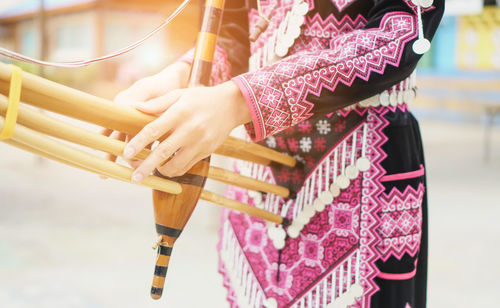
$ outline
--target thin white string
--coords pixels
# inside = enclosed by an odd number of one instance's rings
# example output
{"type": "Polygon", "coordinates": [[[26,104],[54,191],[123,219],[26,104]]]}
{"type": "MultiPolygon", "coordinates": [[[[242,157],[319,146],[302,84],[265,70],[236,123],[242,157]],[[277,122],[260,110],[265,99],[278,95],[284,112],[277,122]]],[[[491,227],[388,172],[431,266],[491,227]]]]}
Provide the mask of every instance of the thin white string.
{"type": "Polygon", "coordinates": [[[338,169],[338,152],[336,148],[334,151],[334,168],[333,172],[334,172],[333,176],[334,182],[336,182],[338,169]]]}
{"type": "Polygon", "coordinates": [[[341,162],[341,174],[344,175],[345,175],[345,170],[346,158],[347,146],[346,141],[344,141],[343,146],[341,162]]]}
{"type": "Polygon", "coordinates": [[[334,271],[332,272],[332,276],[331,293],[331,302],[334,302],[336,297],[336,271],[334,271]]]}
{"type": "Polygon", "coordinates": [[[423,30],[422,13],[421,7],[419,3],[417,6],[417,17],[419,33],[418,34],[419,39],[422,39],[424,37],[423,30]]]}
{"type": "Polygon", "coordinates": [[[322,163],[320,163],[318,167],[318,173],[317,188],[317,192],[319,198],[319,195],[322,191],[322,163]]]}
{"type": "Polygon", "coordinates": [[[364,123],[363,125],[363,129],[362,146],[362,152],[361,156],[364,157],[366,153],[367,137],[367,123],[364,123]]]}
{"type": "Polygon", "coordinates": [[[0,55],[11,59],[46,66],[70,68],[82,67],[94,63],[103,61],[123,55],[135,49],[144,43],[148,39],[164,28],[166,26],[185,9],[191,0],[184,0],[169,17],[158,26],[155,29],[139,40],[132,44],[107,55],[91,59],[63,62],[52,62],[35,59],[13,51],[0,47],[0,55]]]}
{"type": "Polygon", "coordinates": [[[327,307],[327,301],[328,285],[328,277],[326,277],[323,281],[323,290],[322,294],[323,296],[323,307],[327,307]]]}
{"type": "Polygon", "coordinates": [[[351,154],[351,165],[354,165],[356,157],[357,144],[357,131],[354,131],[353,136],[351,154]]]}
{"type": "Polygon", "coordinates": [[[329,186],[330,186],[329,174],[330,170],[330,157],[329,154],[326,160],[325,177],[326,184],[325,191],[327,191],[329,186]]]}

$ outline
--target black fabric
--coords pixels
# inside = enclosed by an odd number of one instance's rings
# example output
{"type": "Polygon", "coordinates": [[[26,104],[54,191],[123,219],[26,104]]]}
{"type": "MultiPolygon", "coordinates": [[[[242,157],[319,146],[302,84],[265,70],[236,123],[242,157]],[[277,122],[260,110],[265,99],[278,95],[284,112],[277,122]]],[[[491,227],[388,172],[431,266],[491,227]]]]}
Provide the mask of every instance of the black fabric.
{"type": "MultiPolygon", "coordinates": [[[[339,83],[333,92],[323,87],[320,96],[308,95],[307,100],[314,104],[313,113],[325,115],[377,94],[387,89],[408,77],[414,71],[421,56],[413,52],[412,46],[415,39],[406,44],[398,67],[388,65],[382,74],[372,73],[367,81],[357,77],[350,86],[339,83]]],[[[248,71],[248,59],[250,54],[248,34],[249,32],[247,15],[250,8],[256,8],[256,1],[249,0],[248,7],[245,0],[227,0],[224,13],[221,31],[219,36],[218,45],[225,49],[232,67],[231,75],[235,76],[248,71]]],[[[352,2],[340,12],[330,0],[314,0],[314,9],[309,12],[307,16],[312,16],[318,13],[324,18],[332,14],[339,20],[348,15],[353,20],[360,15],[365,17],[368,22],[363,29],[378,28],[385,15],[392,12],[405,12],[416,15],[406,2],[401,0],[360,0],[352,2]]],[[[432,39],[444,13],[445,0],[433,0],[433,9],[422,14],[422,19],[425,39],[432,39]]]]}
{"type": "MultiPolygon", "coordinates": [[[[426,308],[428,246],[428,225],[427,192],[425,190],[422,206],[422,234],[419,253],[414,257],[406,254],[399,260],[392,256],[386,261],[379,260],[375,263],[382,273],[396,274],[409,273],[416,269],[416,273],[413,278],[405,280],[389,280],[378,278],[375,281],[381,290],[372,297],[371,308],[405,308],[407,303],[413,308],[426,308]]],[[[404,173],[414,171],[425,165],[419,125],[411,113],[398,110],[394,112],[386,113],[385,118],[390,122],[383,132],[388,138],[387,142],[381,147],[387,155],[381,165],[389,174],[404,173]]],[[[424,185],[427,191],[425,175],[418,178],[384,182],[385,194],[395,189],[403,191],[409,186],[417,191],[419,185],[424,185]]]]}
{"type": "MultiPolygon", "coordinates": [[[[383,273],[408,273],[414,270],[416,265],[416,274],[412,279],[397,281],[375,278],[380,290],[371,299],[371,308],[403,308],[408,304],[413,308],[426,308],[426,295],[428,240],[427,195],[426,190],[422,206],[423,223],[420,249],[416,257],[405,255],[399,260],[391,256],[386,262],[378,261],[377,266],[383,273]]],[[[412,47],[414,39],[406,44],[398,67],[387,65],[382,74],[372,73],[367,81],[356,77],[350,86],[339,83],[333,92],[324,88],[319,96],[309,95],[306,99],[315,104],[312,112],[320,117],[384,91],[408,77],[414,70],[421,56],[414,53],[412,47]]],[[[425,165],[418,123],[410,113],[396,109],[396,111],[386,113],[385,117],[389,123],[384,132],[389,139],[382,148],[388,157],[382,162],[382,167],[390,174],[394,174],[415,171],[425,165]]],[[[248,0],[248,8],[244,0],[227,0],[219,41],[219,45],[227,51],[232,68],[232,76],[246,72],[249,54],[248,27],[248,9],[257,7],[255,0],[248,0]]],[[[366,18],[368,22],[364,29],[378,28],[385,15],[392,12],[401,11],[416,15],[406,2],[401,0],[355,0],[340,12],[330,0],[314,0],[315,8],[307,14],[311,17],[317,13],[324,18],[332,14],[339,20],[347,15],[354,19],[360,15],[366,18]]],[[[433,9],[422,14],[425,39],[432,39],[444,12],[444,0],[434,0],[433,9]]],[[[386,193],[394,189],[403,191],[409,186],[416,190],[421,183],[425,184],[425,175],[418,178],[384,183],[386,193]]],[[[285,139],[294,134],[293,127],[276,135],[285,139]]],[[[301,183],[279,183],[292,188],[292,194],[301,183]]],[[[303,164],[293,170],[302,172],[301,178],[308,172],[303,164]]],[[[315,159],[320,160],[322,155],[318,152],[315,159]]],[[[332,122],[338,121],[336,117],[331,117],[332,122]]],[[[314,117],[308,120],[314,123],[314,117]]],[[[347,131],[338,136],[343,136],[347,131]]]]}

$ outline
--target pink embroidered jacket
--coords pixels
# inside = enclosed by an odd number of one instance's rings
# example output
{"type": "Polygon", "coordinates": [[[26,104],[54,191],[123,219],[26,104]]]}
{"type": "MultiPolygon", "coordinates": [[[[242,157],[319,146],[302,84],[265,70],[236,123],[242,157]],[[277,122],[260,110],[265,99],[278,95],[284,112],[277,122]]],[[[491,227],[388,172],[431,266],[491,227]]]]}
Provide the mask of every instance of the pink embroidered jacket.
{"type": "MultiPolygon", "coordinates": [[[[426,214],[423,158],[417,124],[406,106],[415,96],[415,68],[426,46],[425,40],[431,40],[444,11],[444,0],[401,0],[260,0],[260,12],[256,0],[226,0],[224,19],[215,59],[212,80],[214,84],[232,78],[244,96],[252,115],[252,122],[245,127],[253,140],[296,157],[300,164],[295,168],[240,164],[236,167],[241,173],[290,188],[292,195],[288,199],[230,188],[228,193],[231,197],[280,214],[290,219],[292,225],[284,230],[238,213],[224,212],[220,246],[220,268],[232,307],[326,307],[407,307],[425,307],[426,251],[426,214]],[[259,21],[262,15],[270,21],[255,42],[248,41],[249,32],[259,21]],[[404,284],[392,285],[390,281],[411,279],[412,288],[404,284]]],[[[193,55],[188,53],[184,58],[187,62],[193,55]]]]}

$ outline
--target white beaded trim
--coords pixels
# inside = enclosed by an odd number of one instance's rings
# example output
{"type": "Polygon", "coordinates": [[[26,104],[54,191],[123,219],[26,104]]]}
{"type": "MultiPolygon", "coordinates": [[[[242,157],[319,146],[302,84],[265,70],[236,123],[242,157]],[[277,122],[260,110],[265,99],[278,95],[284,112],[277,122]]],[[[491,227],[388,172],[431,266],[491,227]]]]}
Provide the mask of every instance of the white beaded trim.
{"type": "MultiPolygon", "coordinates": [[[[260,307],[265,306],[268,301],[265,297],[265,293],[250,267],[235,235],[229,221],[225,221],[223,226],[224,232],[222,239],[222,247],[220,254],[222,260],[225,265],[225,269],[231,284],[231,286],[236,295],[237,301],[239,307],[260,307]]],[[[270,308],[274,306],[269,306],[270,308]]]]}
{"type": "Polygon", "coordinates": [[[292,47],[296,39],[300,36],[301,28],[305,21],[305,16],[309,10],[309,4],[303,0],[295,0],[291,10],[287,12],[285,17],[276,30],[269,38],[262,47],[257,49],[249,58],[249,71],[253,71],[259,68],[273,63],[277,61],[288,54],[289,49],[292,47]]]}
{"type": "Polygon", "coordinates": [[[368,98],[356,104],[344,108],[344,110],[348,110],[354,108],[358,106],[366,108],[367,107],[394,106],[405,104],[409,104],[413,102],[416,97],[417,92],[416,83],[416,74],[414,71],[409,77],[385,91],[381,93],[368,98]]]}
{"type": "Polygon", "coordinates": [[[334,308],[345,308],[355,303],[355,301],[363,295],[364,289],[361,284],[361,254],[359,248],[337,267],[337,268],[327,275],[297,301],[292,307],[297,308],[317,308],[321,307],[334,308]]]}
{"type": "Polygon", "coordinates": [[[316,213],[319,213],[325,210],[326,206],[331,204],[335,198],[339,196],[341,191],[347,189],[353,180],[357,178],[361,172],[369,171],[370,165],[369,159],[366,156],[367,128],[367,122],[362,127],[354,131],[351,136],[343,141],[341,146],[337,147],[333,151],[317,168],[305,182],[305,184],[298,194],[295,203],[291,224],[286,231],[291,238],[297,238],[304,227],[316,213]],[[326,187],[322,187],[323,183],[323,172],[326,180],[326,187]],[[333,171],[330,165],[332,154],[333,156],[333,171]],[[341,148],[340,159],[340,171],[339,168],[339,148],[341,148]],[[351,138],[350,149],[348,149],[348,142],[351,138]],[[359,141],[361,138],[361,149],[359,149],[359,141]]]}

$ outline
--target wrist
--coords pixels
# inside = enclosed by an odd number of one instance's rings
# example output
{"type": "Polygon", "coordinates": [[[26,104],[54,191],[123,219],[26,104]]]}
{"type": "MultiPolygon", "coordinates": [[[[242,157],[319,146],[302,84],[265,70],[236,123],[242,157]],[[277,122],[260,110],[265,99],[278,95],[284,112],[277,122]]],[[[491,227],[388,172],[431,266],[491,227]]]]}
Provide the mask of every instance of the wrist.
{"type": "Polygon", "coordinates": [[[230,80],[221,84],[217,86],[223,91],[223,95],[224,101],[228,103],[230,107],[232,120],[234,120],[234,127],[247,123],[251,121],[251,115],[245,99],[238,86],[234,82],[230,80]]]}

